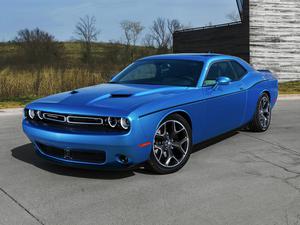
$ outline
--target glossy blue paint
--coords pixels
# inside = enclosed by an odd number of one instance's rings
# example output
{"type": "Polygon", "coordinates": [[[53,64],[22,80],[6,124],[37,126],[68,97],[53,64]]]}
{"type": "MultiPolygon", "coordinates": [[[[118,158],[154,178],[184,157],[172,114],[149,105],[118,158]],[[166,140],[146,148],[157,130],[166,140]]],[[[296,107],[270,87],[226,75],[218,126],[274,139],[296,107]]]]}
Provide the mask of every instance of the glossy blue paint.
{"type": "MultiPolygon", "coordinates": [[[[47,112],[66,114],[92,116],[104,116],[125,117],[130,120],[131,126],[129,132],[124,133],[101,131],[80,131],[49,126],[41,126],[23,118],[23,130],[34,145],[39,155],[54,162],[72,166],[88,166],[103,168],[120,168],[127,167],[147,161],[152,149],[151,145],[140,147],[141,143],[153,142],[155,132],[161,121],[167,116],[174,113],[179,113],[188,118],[191,123],[193,144],[198,143],[240,127],[250,122],[253,117],[259,97],[266,91],[270,96],[272,107],[276,104],[278,92],[278,82],[272,74],[255,71],[247,62],[235,57],[213,54],[172,54],[147,57],[137,61],[158,60],[188,60],[204,62],[204,65],[196,87],[190,87],[158,85],[120,84],[108,83],[80,89],[76,93],[66,92],[46,97],[33,102],[26,106],[27,109],[41,110],[47,112]],[[211,65],[215,62],[233,60],[238,62],[247,70],[247,74],[241,79],[236,81],[231,81],[224,77],[218,78],[218,85],[210,86],[203,86],[206,75],[211,65]],[[88,150],[99,151],[104,151],[107,159],[101,163],[92,163],[52,157],[42,152],[36,142],[63,149],[78,149],[84,152],[88,150]],[[128,157],[128,164],[122,164],[116,159],[120,154],[128,157]],[[122,98],[112,96],[121,96],[127,96],[122,98]]],[[[119,74],[111,80],[116,80],[119,74]]]]}
{"type": "Polygon", "coordinates": [[[232,80],[231,79],[227,77],[221,76],[222,77],[218,77],[216,81],[217,84],[220,85],[228,85],[232,80]]]}

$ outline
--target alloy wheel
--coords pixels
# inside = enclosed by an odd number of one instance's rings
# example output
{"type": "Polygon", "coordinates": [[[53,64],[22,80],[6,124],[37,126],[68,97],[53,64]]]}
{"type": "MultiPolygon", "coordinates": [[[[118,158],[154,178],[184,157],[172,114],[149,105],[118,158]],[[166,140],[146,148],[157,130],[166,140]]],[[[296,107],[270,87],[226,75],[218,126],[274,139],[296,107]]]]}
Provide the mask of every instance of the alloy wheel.
{"type": "Polygon", "coordinates": [[[155,158],[160,165],[167,168],[172,168],[178,166],[185,158],[188,152],[189,146],[189,135],[187,130],[183,124],[178,121],[174,120],[168,120],[161,124],[157,130],[155,136],[154,140],[153,151],[155,158]]]}
{"type": "Polygon", "coordinates": [[[259,122],[262,128],[265,129],[269,126],[271,118],[271,110],[269,98],[265,96],[264,95],[261,99],[259,107],[259,122]]]}

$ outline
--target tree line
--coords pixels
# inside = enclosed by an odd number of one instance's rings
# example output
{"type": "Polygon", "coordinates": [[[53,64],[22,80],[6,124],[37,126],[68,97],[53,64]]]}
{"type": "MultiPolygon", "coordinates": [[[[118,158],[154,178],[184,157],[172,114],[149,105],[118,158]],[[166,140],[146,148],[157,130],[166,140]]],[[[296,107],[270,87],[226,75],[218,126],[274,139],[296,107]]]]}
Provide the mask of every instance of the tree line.
{"type": "MultiPolygon", "coordinates": [[[[120,25],[123,35],[119,40],[110,42],[111,47],[104,52],[101,52],[102,56],[96,55],[93,52],[95,44],[101,40],[101,33],[98,28],[96,18],[92,16],[87,15],[80,18],[76,24],[74,30],[75,37],[72,41],[80,44],[80,62],[84,65],[91,67],[99,63],[99,57],[106,61],[111,60],[115,63],[127,64],[133,61],[137,58],[146,55],[160,53],[167,53],[172,51],[173,39],[172,35],[175,31],[187,28],[178,19],[171,19],[159,18],[155,19],[150,27],[146,29],[139,21],[123,20],[120,25]]],[[[51,34],[38,28],[33,29],[23,29],[17,32],[16,36],[10,43],[14,44],[17,48],[17,55],[14,56],[13,62],[20,62],[20,64],[28,64],[36,66],[45,66],[49,65],[53,66],[57,65],[62,66],[65,62],[64,58],[66,53],[64,44],[60,42],[51,34]]]]}

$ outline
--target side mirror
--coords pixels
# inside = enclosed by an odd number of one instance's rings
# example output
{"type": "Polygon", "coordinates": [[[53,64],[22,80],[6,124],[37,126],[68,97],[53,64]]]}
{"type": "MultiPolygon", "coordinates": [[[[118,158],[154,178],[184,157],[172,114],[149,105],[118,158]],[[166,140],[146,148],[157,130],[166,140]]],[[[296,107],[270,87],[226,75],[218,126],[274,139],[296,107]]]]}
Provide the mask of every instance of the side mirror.
{"type": "Polygon", "coordinates": [[[232,81],[229,77],[223,76],[221,76],[217,78],[216,83],[218,85],[227,85],[232,81]]]}

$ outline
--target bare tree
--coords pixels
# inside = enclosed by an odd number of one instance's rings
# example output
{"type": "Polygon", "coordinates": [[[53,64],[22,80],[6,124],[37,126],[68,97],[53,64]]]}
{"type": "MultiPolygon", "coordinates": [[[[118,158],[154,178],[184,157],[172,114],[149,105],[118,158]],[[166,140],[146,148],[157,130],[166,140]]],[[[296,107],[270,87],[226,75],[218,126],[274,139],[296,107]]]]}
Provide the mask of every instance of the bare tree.
{"type": "Polygon", "coordinates": [[[144,38],[143,39],[143,45],[147,47],[154,47],[154,40],[151,34],[146,34],[144,38]]]}
{"type": "Polygon", "coordinates": [[[144,28],[141,24],[140,22],[131,21],[127,20],[125,20],[120,23],[121,27],[124,32],[124,34],[126,41],[126,49],[125,49],[128,56],[129,58],[130,56],[132,62],[134,59],[135,52],[136,48],[136,45],[140,35],[144,28]]]}
{"type": "Polygon", "coordinates": [[[55,63],[60,61],[63,54],[64,49],[63,45],[55,40],[54,36],[47,32],[43,31],[38,28],[32,29],[34,30],[24,29],[19,31],[14,41],[20,48],[23,59],[28,62],[42,65],[55,63]]]}
{"type": "Polygon", "coordinates": [[[170,40],[170,36],[166,19],[162,18],[157,18],[154,22],[153,20],[153,24],[150,28],[151,36],[155,44],[159,49],[166,50],[168,49],[170,40]]]}
{"type": "Polygon", "coordinates": [[[167,23],[169,34],[170,37],[168,38],[169,40],[168,46],[171,48],[173,47],[173,36],[174,32],[178,31],[179,30],[185,29],[185,26],[179,22],[180,21],[176,19],[170,20],[168,18],[167,23]]]}
{"type": "Polygon", "coordinates": [[[148,46],[154,46],[163,51],[167,51],[172,48],[173,44],[173,33],[179,30],[187,28],[187,26],[185,26],[178,21],[180,20],[174,19],[170,20],[170,19],[161,18],[157,18],[153,23],[153,24],[150,28],[150,34],[147,34],[144,39],[144,44],[148,46]]]}
{"type": "Polygon", "coordinates": [[[126,44],[129,45],[136,46],[136,44],[140,35],[144,28],[141,24],[140,22],[131,21],[127,20],[125,20],[120,23],[122,29],[123,29],[126,40],[126,44]]]}
{"type": "Polygon", "coordinates": [[[79,21],[77,24],[75,28],[75,34],[77,35],[78,39],[82,44],[82,58],[85,62],[89,62],[91,58],[91,56],[92,42],[97,41],[97,38],[100,32],[97,30],[96,25],[96,18],[93,16],[86,15],[85,17],[79,19],[79,21]]]}
{"type": "Polygon", "coordinates": [[[229,13],[226,15],[226,18],[231,22],[237,22],[241,20],[239,13],[235,12],[237,11],[233,11],[229,13]]]}

